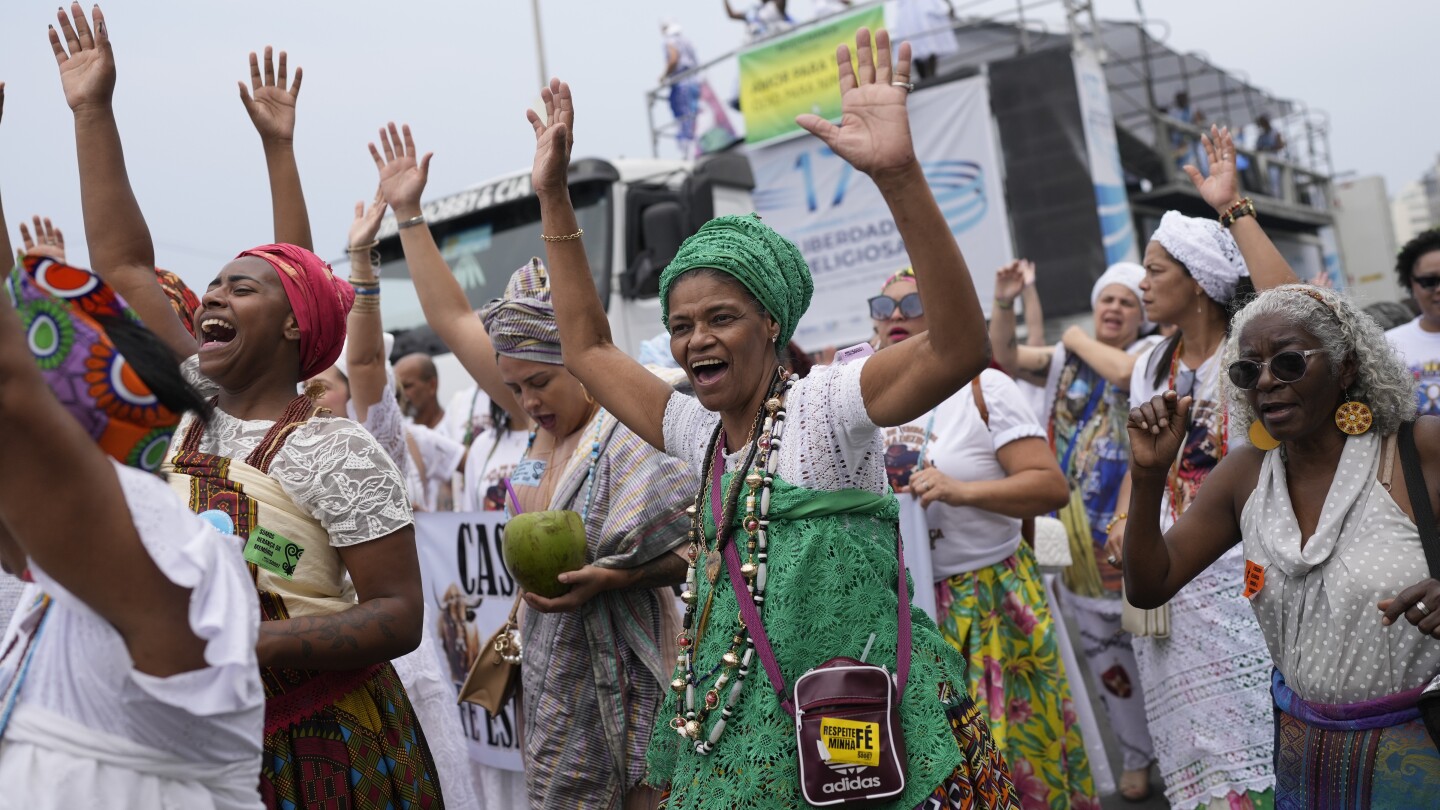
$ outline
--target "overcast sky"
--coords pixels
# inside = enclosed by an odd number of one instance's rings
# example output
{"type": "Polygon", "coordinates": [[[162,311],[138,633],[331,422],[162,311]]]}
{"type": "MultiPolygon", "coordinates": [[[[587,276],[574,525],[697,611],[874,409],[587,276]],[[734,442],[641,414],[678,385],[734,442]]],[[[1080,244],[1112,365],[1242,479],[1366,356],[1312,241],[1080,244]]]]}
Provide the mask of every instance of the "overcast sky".
{"type": "MultiPolygon", "coordinates": [[[[268,44],[290,51],[290,64],[305,67],[296,144],[319,252],[329,258],[340,256],[355,200],[373,194],[376,176],[365,146],[386,119],[411,122],[421,149],[436,151],[428,198],[529,166],[533,139],[523,112],[536,98],[537,68],[529,0],[316,3],[309,0],[177,3],[148,0],[111,0],[104,5],[120,72],[115,104],[133,182],[157,244],[158,261],[201,288],[231,255],[272,238],[269,202],[260,144],[240,103],[235,82],[248,77],[247,54],[268,44]]],[[[1440,149],[1440,115],[1434,103],[1434,33],[1440,29],[1440,4],[1429,0],[1392,0],[1369,9],[1337,0],[1202,1],[1144,0],[1148,16],[1169,22],[1171,47],[1199,51],[1277,96],[1299,99],[1329,113],[1336,170],[1384,174],[1392,193],[1433,164],[1440,149]]],[[[578,102],[577,154],[608,157],[649,155],[644,90],[654,85],[662,66],[657,23],[666,14],[679,19],[705,59],[737,45],[742,27],[724,17],[721,0],[541,0],[548,69],[572,82],[578,102]]],[[[11,228],[32,213],[48,214],[78,238],[82,232],[72,126],[45,34],[55,9],[44,2],[5,0],[0,5],[0,79],[8,83],[0,130],[0,183],[11,228]]],[[[1096,0],[1104,18],[1136,19],[1135,0],[1096,0]]],[[[809,0],[792,0],[793,14],[807,15],[809,0]]],[[[1002,8],[1003,2],[984,0],[982,8],[1002,8]]]]}

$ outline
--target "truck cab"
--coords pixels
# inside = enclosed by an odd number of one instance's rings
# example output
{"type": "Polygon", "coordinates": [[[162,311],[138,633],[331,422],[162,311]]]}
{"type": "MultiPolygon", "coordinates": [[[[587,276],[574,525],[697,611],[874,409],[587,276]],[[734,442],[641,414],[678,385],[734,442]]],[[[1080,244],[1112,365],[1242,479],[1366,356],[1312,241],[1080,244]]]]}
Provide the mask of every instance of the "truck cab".
{"type": "MultiPolygon", "coordinates": [[[[748,160],[739,152],[723,152],[691,161],[651,159],[580,159],[571,163],[570,192],[597,290],[607,309],[616,344],[634,356],[642,342],[661,333],[658,278],[685,238],[714,216],[751,213],[754,181],[748,160]]],[[[539,206],[528,168],[424,204],[423,211],[443,255],[476,310],[501,295],[511,274],[534,256],[545,257],[539,206]]],[[[424,326],[424,317],[403,256],[395,220],[389,216],[379,231],[383,318],[387,330],[400,333],[424,326]]]]}

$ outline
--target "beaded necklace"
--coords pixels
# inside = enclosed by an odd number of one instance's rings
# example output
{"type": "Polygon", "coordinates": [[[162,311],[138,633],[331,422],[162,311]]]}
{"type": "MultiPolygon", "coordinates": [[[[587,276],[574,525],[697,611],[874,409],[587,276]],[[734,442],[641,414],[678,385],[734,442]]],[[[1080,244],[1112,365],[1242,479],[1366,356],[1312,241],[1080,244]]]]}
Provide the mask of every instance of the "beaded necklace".
{"type": "MultiPolygon", "coordinates": [[[[1167,473],[1167,488],[1170,495],[1170,512],[1173,524],[1184,510],[1180,505],[1181,495],[1179,487],[1179,469],[1183,461],[1185,446],[1183,440],[1177,458],[1167,473]]],[[[1218,383],[1217,406],[1221,408],[1222,420],[1219,454],[1216,461],[1224,458],[1228,451],[1228,408],[1225,404],[1224,389],[1224,377],[1222,373],[1218,383]]],[[[1175,390],[1178,368],[1183,347],[1183,337],[1177,340],[1176,349],[1171,361],[1171,367],[1167,386],[1169,390],[1175,390]]],[[[1194,386],[1199,387],[1199,372],[1198,367],[1195,372],[1195,381],[1194,386]]],[[[1223,340],[1221,346],[1216,348],[1216,354],[1221,353],[1223,346],[1223,340]]],[[[1192,387],[1191,397],[1195,393],[1192,387]]]]}
{"type": "Polygon", "coordinates": [[[729,647],[710,673],[697,677],[696,666],[699,640],[703,637],[718,578],[712,578],[710,594],[698,627],[695,623],[699,561],[702,545],[709,550],[700,512],[708,488],[716,528],[716,552],[723,547],[742,481],[747,490],[742,527],[746,534],[745,561],[739,568],[758,612],[763,610],[767,577],[769,516],[772,490],[785,424],[784,402],[796,379],[781,368],[756,421],[763,426],[753,442],[741,470],[750,469],[744,477],[734,476],[722,510],[719,488],[724,465],[725,432],[718,425],[703,465],[701,485],[694,504],[687,508],[691,518],[689,565],[686,576],[686,588],[681,597],[687,608],[677,642],[679,651],[672,689],[683,698],[683,706],[669,724],[681,737],[692,743],[695,753],[707,756],[718,742],[740,698],[754,653],[754,644],[738,611],[729,647]],[[703,703],[697,707],[696,699],[702,683],[719,671],[712,686],[704,692],[703,703]],[[705,734],[705,723],[717,707],[722,713],[705,734]],[[722,709],[720,699],[728,684],[729,692],[722,709]]]}
{"type": "MultiPolygon", "coordinates": [[[[601,448],[600,438],[603,426],[604,417],[606,412],[604,408],[600,408],[593,419],[595,425],[589,457],[582,507],[580,514],[582,524],[586,523],[593,493],[593,484],[601,448]]],[[[535,428],[528,433],[527,445],[520,463],[528,459],[538,434],[535,428]]],[[[517,497],[512,494],[513,508],[512,517],[522,511],[517,497]]],[[[555,461],[552,448],[551,464],[555,461]]],[[[506,486],[513,491],[507,478],[506,486]]]]}

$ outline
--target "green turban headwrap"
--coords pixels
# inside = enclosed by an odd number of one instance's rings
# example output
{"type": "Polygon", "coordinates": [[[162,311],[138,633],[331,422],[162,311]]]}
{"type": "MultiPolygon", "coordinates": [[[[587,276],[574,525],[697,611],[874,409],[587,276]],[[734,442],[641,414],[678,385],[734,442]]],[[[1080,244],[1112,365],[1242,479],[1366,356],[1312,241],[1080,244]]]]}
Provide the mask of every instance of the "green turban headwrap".
{"type": "Polygon", "coordinates": [[[808,264],[796,246],[773,229],[762,223],[756,214],[740,216],[723,216],[710,220],[682,244],[673,260],[661,273],[659,287],[663,324],[669,329],[669,294],[675,282],[685,273],[700,268],[714,268],[736,278],[761,304],[780,326],[778,343],[783,346],[789,342],[811,301],[814,285],[808,264]]]}

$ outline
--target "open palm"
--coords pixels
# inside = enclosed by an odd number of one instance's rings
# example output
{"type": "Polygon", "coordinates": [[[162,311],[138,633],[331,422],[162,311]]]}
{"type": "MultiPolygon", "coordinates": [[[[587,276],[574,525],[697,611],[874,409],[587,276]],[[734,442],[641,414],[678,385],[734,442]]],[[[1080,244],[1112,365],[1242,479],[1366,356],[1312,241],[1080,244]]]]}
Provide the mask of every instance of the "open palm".
{"type": "Polygon", "coordinates": [[[284,50],[279,53],[277,73],[272,47],[267,46],[264,51],[264,67],[263,78],[257,53],[249,54],[250,62],[251,84],[249,91],[243,82],[239,83],[240,97],[253,124],[263,139],[288,141],[294,138],[298,95],[303,77],[303,70],[297,66],[293,83],[289,82],[287,74],[287,54],[284,50]]]}
{"type": "Polygon", "coordinates": [[[1206,203],[1221,214],[1240,199],[1241,190],[1240,176],[1236,166],[1236,152],[1233,137],[1228,128],[1219,128],[1212,124],[1210,135],[1202,134],[1201,139],[1208,161],[1208,176],[1202,175],[1194,165],[1184,165],[1184,170],[1206,203]]]}
{"type": "Polygon", "coordinates": [[[537,193],[557,191],[567,186],[568,169],[573,142],[574,109],[572,96],[568,84],[552,78],[550,85],[542,89],[541,94],[546,113],[544,120],[533,110],[526,111],[536,137],[536,150],[532,171],[532,186],[537,193]]]}
{"type": "Polygon", "coordinates": [[[408,124],[399,129],[392,121],[387,127],[380,130],[380,150],[372,143],[369,148],[379,173],[380,189],[385,201],[398,213],[417,210],[428,178],[428,168],[433,152],[419,158],[408,124]]]}
{"type": "Polygon", "coordinates": [[[861,28],[856,35],[857,67],[852,67],[849,48],[844,45],[838,46],[836,55],[843,115],[838,126],[814,114],[797,115],[796,123],[821,139],[836,153],[855,168],[873,177],[909,167],[916,160],[911,136],[906,105],[908,90],[910,71],[910,48],[908,43],[900,44],[898,61],[892,72],[889,35],[883,28],[877,32],[873,53],[869,29],[861,28]]]}
{"type": "Polygon", "coordinates": [[[116,80],[115,63],[102,12],[98,5],[93,8],[94,30],[87,20],[79,3],[72,3],[69,18],[62,10],[57,13],[60,26],[58,33],[54,27],[49,28],[49,39],[56,58],[67,103],[73,111],[90,104],[108,104],[113,94],[116,80]]]}

